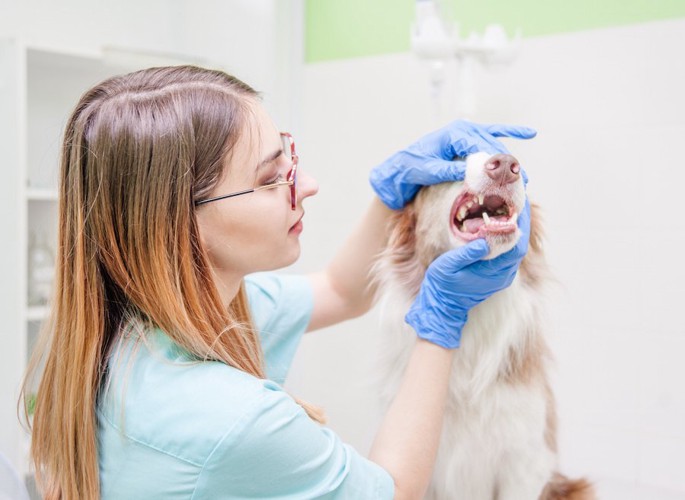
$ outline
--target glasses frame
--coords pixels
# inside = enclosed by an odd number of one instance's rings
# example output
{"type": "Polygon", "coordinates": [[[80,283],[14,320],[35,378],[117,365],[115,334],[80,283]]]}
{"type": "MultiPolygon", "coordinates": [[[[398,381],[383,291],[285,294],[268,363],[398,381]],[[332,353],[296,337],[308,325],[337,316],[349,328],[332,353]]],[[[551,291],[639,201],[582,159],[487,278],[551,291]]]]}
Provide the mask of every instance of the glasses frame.
{"type": "Polygon", "coordinates": [[[290,147],[292,166],[287,176],[287,180],[236,192],[207,199],[195,202],[196,207],[204,204],[229,198],[251,193],[259,191],[272,189],[286,185],[290,187],[291,209],[296,211],[297,203],[297,166],[299,162],[299,158],[296,153],[295,144],[291,134],[287,132],[281,132],[280,136],[288,142],[290,147]]]}

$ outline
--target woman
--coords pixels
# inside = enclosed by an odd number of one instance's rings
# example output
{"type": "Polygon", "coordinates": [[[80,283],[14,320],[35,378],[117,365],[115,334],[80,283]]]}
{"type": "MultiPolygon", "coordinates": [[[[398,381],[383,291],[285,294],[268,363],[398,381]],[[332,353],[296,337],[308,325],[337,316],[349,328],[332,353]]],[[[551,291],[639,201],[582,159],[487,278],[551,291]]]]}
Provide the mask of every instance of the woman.
{"type": "Polygon", "coordinates": [[[451,357],[469,307],[509,284],[525,251],[525,244],[482,268],[474,263],[488,253],[483,240],[441,257],[431,267],[408,319],[419,335],[405,381],[382,426],[367,460],[320,424],[319,411],[282,391],[281,384],[301,334],[362,314],[371,307],[373,290],[365,286],[372,259],[386,242],[385,221],[392,209],[402,207],[422,185],[463,177],[463,163],[446,161],[479,149],[502,149],[494,136],[533,137],[530,129],[485,127],[459,122],[428,136],[374,169],[371,182],[382,201],[375,201],[361,224],[325,271],[307,278],[249,274],[283,267],[298,259],[303,200],[317,192],[316,182],[298,170],[293,138],[278,132],[249,86],[223,73],[192,67],[155,68],[109,79],[84,94],[68,122],[62,151],[57,275],[49,334],[35,356],[46,360],[37,396],[33,423],[32,456],[46,498],[80,499],[99,498],[419,498],[428,484],[438,442],[451,357]]]}

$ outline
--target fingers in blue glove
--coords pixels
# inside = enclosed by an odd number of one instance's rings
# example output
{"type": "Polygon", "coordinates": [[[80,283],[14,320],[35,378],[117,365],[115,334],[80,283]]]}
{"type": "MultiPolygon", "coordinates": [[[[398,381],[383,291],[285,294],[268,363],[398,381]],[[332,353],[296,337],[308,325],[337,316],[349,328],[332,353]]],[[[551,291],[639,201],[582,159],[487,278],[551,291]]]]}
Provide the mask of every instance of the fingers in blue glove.
{"type": "Polygon", "coordinates": [[[491,251],[484,239],[477,239],[461,247],[447,252],[436,259],[428,268],[418,295],[414,301],[405,317],[405,321],[412,326],[419,337],[449,349],[457,348],[460,344],[461,332],[467,320],[469,310],[495,292],[510,284],[515,271],[505,268],[494,273],[489,269],[484,272],[481,266],[486,262],[480,260],[491,251]]]}
{"type": "Polygon", "coordinates": [[[510,125],[495,124],[486,126],[487,132],[496,137],[508,137],[520,139],[532,139],[537,135],[537,131],[529,127],[510,125]]]}
{"type": "Polygon", "coordinates": [[[531,139],[538,133],[532,128],[513,125],[499,124],[479,124],[461,120],[457,120],[446,127],[449,132],[450,138],[449,148],[445,149],[443,153],[454,156],[463,157],[481,151],[492,154],[503,153],[509,153],[508,149],[496,138],[501,137],[509,137],[519,139],[531,139]]]}
{"type": "Polygon", "coordinates": [[[391,209],[401,209],[407,201],[412,199],[422,186],[437,184],[450,181],[464,181],[467,164],[463,161],[449,161],[433,158],[416,158],[407,151],[405,156],[397,156],[392,158],[396,161],[387,161],[383,168],[375,168],[370,175],[370,182],[372,187],[381,200],[391,209]]]}
{"type": "MultiPolygon", "coordinates": [[[[506,148],[496,137],[511,137],[519,139],[533,138],[536,132],[531,128],[498,124],[482,125],[460,120],[427,135],[407,148],[395,154],[372,171],[370,179],[373,188],[383,202],[391,209],[400,209],[416,195],[421,186],[435,184],[448,181],[463,181],[465,174],[465,164],[454,159],[462,159],[469,155],[480,151],[492,154],[509,152],[506,148]]],[[[527,182],[527,174],[523,172],[524,182],[527,182]]]]}
{"type": "Polygon", "coordinates": [[[441,270],[443,272],[456,272],[469,265],[473,264],[487,256],[490,251],[489,247],[485,239],[479,238],[460,247],[449,251],[441,255],[431,264],[430,268],[441,270]]]}
{"type": "Polygon", "coordinates": [[[424,161],[421,168],[408,171],[405,180],[410,182],[414,182],[420,186],[436,184],[447,182],[464,181],[466,173],[466,162],[461,160],[453,161],[449,161],[438,159],[429,159],[424,161]]]}

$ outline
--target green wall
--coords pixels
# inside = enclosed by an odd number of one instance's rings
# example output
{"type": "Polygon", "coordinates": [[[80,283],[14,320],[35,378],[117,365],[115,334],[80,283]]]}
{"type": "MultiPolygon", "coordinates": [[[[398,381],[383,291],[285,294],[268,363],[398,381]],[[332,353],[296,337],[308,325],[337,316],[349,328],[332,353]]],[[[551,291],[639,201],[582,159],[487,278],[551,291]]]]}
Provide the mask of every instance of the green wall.
{"type": "MultiPolygon", "coordinates": [[[[488,23],[500,23],[511,36],[517,28],[521,28],[523,36],[535,36],[630,24],[663,19],[685,17],[685,0],[445,0],[444,5],[448,15],[459,22],[461,36],[467,36],[472,30],[481,31],[488,23]]],[[[410,51],[410,26],[414,18],[415,0],[305,0],[306,31],[305,36],[305,60],[309,62],[410,51]]]]}

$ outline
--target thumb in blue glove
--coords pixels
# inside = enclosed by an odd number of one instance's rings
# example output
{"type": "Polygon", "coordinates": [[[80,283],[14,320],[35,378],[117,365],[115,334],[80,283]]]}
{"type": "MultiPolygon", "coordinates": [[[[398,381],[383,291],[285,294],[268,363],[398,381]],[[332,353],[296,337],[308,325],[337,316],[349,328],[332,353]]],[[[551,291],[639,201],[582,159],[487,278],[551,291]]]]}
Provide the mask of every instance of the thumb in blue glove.
{"type": "MultiPolygon", "coordinates": [[[[400,209],[415,196],[421,186],[450,181],[462,181],[465,175],[465,162],[454,158],[462,158],[479,151],[495,154],[509,152],[497,138],[506,137],[521,139],[530,139],[536,135],[536,130],[526,127],[503,125],[484,125],[458,120],[424,137],[404,150],[398,152],[373,169],[370,176],[370,181],[374,190],[385,205],[392,209],[400,209]]],[[[524,172],[524,182],[528,180],[524,172]]]]}

